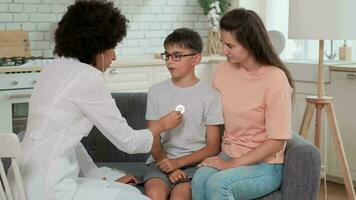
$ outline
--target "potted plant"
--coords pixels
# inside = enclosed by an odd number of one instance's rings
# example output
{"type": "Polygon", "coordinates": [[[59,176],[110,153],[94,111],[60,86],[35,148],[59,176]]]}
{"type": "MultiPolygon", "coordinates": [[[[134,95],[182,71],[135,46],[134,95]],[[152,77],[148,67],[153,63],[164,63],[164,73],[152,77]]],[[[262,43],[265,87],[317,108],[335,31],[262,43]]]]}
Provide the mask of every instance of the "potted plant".
{"type": "Polygon", "coordinates": [[[211,29],[208,36],[207,47],[207,51],[209,55],[220,55],[222,52],[222,42],[221,44],[220,39],[219,24],[220,16],[225,13],[226,10],[230,4],[228,0],[198,0],[199,3],[203,10],[204,14],[208,16],[209,25],[211,29]]]}

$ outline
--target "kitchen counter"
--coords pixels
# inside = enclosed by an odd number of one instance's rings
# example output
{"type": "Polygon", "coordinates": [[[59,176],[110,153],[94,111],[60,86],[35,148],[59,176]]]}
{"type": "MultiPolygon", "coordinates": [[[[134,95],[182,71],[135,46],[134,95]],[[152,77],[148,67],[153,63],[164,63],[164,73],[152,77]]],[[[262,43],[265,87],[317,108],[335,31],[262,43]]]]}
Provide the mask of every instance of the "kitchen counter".
{"type": "MultiPolygon", "coordinates": [[[[144,58],[140,59],[136,58],[127,58],[123,59],[119,59],[111,64],[110,68],[125,67],[133,67],[148,66],[161,65],[165,65],[165,61],[158,58],[144,58]]],[[[218,63],[223,61],[227,59],[226,58],[222,56],[203,56],[201,62],[202,63],[218,63]]]]}
{"type": "MultiPolygon", "coordinates": [[[[312,82],[316,83],[318,79],[318,61],[316,60],[301,60],[297,59],[299,60],[283,60],[286,66],[290,71],[293,77],[296,81],[312,82]]],[[[356,63],[355,61],[333,60],[328,60],[324,62],[323,72],[324,74],[324,82],[326,83],[330,83],[331,79],[330,78],[330,71],[345,71],[349,72],[352,71],[356,71],[356,63]]]]}
{"type": "Polygon", "coordinates": [[[32,72],[41,71],[42,67],[43,66],[25,66],[27,67],[21,66],[22,67],[18,66],[12,66],[6,67],[0,66],[0,73],[17,72],[32,72]]]}
{"type": "MultiPolygon", "coordinates": [[[[136,58],[123,58],[115,61],[111,64],[110,68],[127,67],[135,67],[146,66],[165,65],[165,61],[160,59],[152,58],[144,58],[140,59],[136,58]]],[[[13,72],[20,72],[29,71],[27,72],[39,71],[43,68],[42,67],[37,65],[35,66],[18,66],[0,67],[0,73],[13,72]]],[[[226,58],[222,56],[203,56],[201,63],[218,63],[223,61],[227,59],[226,58]]]]}
{"type": "Polygon", "coordinates": [[[352,72],[356,72],[356,63],[348,63],[350,64],[345,64],[331,65],[330,68],[331,71],[337,71],[352,72]]]}
{"type": "MultiPolygon", "coordinates": [[[[160,59],[154,58],[144,58],[140,59],[136,58],[120,58],[111,64],[110,68],[127,67],[153,66],[158,65],[164,65],[165,61],[160,59]]],[[[339,63],[325,63],[326,71],[339,71],[356,72],[356,62],[345,62],[339,63]]],[[[36,71],[40,71],[42,68],[42,66],[37,65],[35,66],[18,66],[4,67],[0,67],[0,73],[11,72],[18,72],[29,71],[27,72],[36,71]]],[[[283,60],[283,62],[287,63],[300,64],[295,68],[299,68],[298,70],[293,68],[290,64],[286,66],[290,69],[293,74],[295,70],[300,71],[304,71],[300,68],[307,67],[310,72],[311,67],[306,65],[313,64],[315,67],[315,72],[309,74],[315,74],[317,69],[317,61],[312,61],[292,60],[283,60]]],[[[212,64],[221,62],[227,59],[223,56],[203,56],[201,63],[212,63],[212,64]]],[[[301,72],[302,75],[305,76],[305,72],[301,72]]]]}

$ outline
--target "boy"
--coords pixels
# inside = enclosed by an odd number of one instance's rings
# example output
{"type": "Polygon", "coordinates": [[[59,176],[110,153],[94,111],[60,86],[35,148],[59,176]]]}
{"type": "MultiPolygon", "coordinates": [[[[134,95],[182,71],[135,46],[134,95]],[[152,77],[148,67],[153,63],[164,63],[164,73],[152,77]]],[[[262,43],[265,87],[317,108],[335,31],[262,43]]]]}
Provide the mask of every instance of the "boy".
{"type": "Polygon", "coordinates": [[[161,142],[158,141],[152,148],[152,155],[147,159],[148,168],[144,175],[145,189],[145,194],[154,200],[171,198],[172,199],[191,199],[190,181],[196,169],[196,164],[203,160],[204,158],[215,155],[220,151],[220,125],[224,123],[223,118],[219,94],[211,86],[197,78],[194,71],[195,67],[201,61],[202,41],[198,33],[190,29],[184,28],[180,28],[168,35],[164,42],[165,52],[161,54],[161,58],[165,60],[168,69],[171,75],[171,78],[155,85],[150,88],[148,94],[146,117],[149,124],[158,119],[173,109],[181,111],[184,115],[182,123],[168,134],[162,135],[161,142]]]}

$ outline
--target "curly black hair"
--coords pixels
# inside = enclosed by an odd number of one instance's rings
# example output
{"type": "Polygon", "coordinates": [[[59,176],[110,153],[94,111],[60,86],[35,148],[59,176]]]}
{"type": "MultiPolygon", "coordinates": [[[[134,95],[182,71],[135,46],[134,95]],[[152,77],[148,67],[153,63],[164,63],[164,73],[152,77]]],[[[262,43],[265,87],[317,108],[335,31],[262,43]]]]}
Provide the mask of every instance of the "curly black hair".
{"type": "Polygon", "coordinates": [[[77,0],[74,4],[69,6],[67,11],[59,22],[58,27],[55,32],[55,43],[54,54],[62,57],[76,58],[81,62],[94,65],[96,64],[95,57],[98,54],[106,50],[114,48],[126,35],[128,21],[124,15],[122,15],[119,9],[114,7],[113,3],[105,0],[77,0]]]}

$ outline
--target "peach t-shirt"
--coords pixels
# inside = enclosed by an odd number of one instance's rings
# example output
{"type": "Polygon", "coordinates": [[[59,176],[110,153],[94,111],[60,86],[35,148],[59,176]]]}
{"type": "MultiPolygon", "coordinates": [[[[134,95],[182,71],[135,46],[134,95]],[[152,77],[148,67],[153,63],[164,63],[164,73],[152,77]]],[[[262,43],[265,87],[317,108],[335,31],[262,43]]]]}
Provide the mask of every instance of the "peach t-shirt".
{"type": "MultiPolygon", "coordinates": [[[[291,101],[292,89],[284,72],[279,68],[272,66],[263,66],[256,71],[250,72],[241,67],[235,65],[226,61],[218,65],[215,73],[213,83],[214,87],[221,93],[221,98],[225,122],[225,129],[222,144],[222,151],[231,157],[237,158],[259,146],[265,141],[269,139],[287,139],[291,138],[291,101]]],[[[282,150],[265,160],[266,163],[283,163],[285,145],[282,150]]]]}

